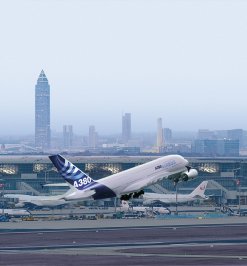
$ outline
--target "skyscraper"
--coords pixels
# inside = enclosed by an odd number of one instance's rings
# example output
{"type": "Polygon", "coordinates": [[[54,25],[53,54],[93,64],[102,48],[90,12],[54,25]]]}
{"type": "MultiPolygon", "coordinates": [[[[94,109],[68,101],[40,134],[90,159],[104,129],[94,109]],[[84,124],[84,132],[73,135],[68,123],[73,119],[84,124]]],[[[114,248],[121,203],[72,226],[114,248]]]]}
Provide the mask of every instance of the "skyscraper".
{"type": "Polygon", "coordinates": [[[50,147],[50,86],[48,82],[47,78],[43,70],[42,70],[38,78],[37,83],[35,87],[35,146],[41,148],[42,150],[50,147]]]}
{"type": "Polygon", "coordinates": [[[164,138],[163,133],[162,122],[162,118],[158,118],[157,121],[157,146],[158,152],[162,152],[161,151],[164,145],[164,138]]]}
{"type": "Polygon", "coordinates": [[[73,143],[73,129],[72,125],[64,125],[63,128],[63,147],[66,148],[71,148],[73,143]]]}
{"type": "Polygon", "coordinates": [[[122,139],[124,144],[127,144],[128,142],[131,138],[131,113],[125,113],[122,117],[122,139]]]}
{"type": "Polygon", "coordinates": [[[88,142],[88,146],[92,148],[96,148],[97,147],[97,143],[98,135],[96,131],[95,130],[95,126],[91,125],[89,128],[89,135],[88,142]]]}
{"type": "Polygon", "coordinates": [[[163,139],[164,137],[163,141],[165,144],[166,142],[166,144],[171,142],[172,138],[172,130],[169,128],[163,128],[163,139]]]}

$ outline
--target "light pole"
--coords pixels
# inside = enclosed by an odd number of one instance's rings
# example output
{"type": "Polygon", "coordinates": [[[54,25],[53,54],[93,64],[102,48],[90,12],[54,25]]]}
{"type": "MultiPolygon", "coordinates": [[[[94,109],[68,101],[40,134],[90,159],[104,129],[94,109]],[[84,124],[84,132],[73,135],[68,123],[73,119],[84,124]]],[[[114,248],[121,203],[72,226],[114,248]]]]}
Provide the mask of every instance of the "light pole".
{"type": "Polygon", "coordinates": [[[176,206],[175,215],[178,215],[178,182],[175,183],[176,195],[175,193],[176,197],[176,206]]]}
{"type": "Polygon", "coordinates": [[[114,208],[115,206],[114,211],[115,215],[116,215],[117,209],[117,197],[115,197],[114,200],[114,208]]]}
{"type": "Polygon", "coordinates": [[[238,189],[238,213],[240,214],[241,207],[240,192],[240,179],[237,179],[237,172],[241,169],[240,167],[238,168],[233,169],[234,175],[234,179],[238,187],[237,191],[238,189]]]}
{"type": "Polygon", "coordinates": [[[53,171],[53,169],[51,169],[43,171],[45,172],[45,183],[46,185],[48,178],[49,180],[49,172],[53,171]]]}
{"type": "Polygon", "coordinates": [[[2,190],[2,194],[1,192],[2,196],[1,194],[2,202],[1,201],[2,204],[2,215],[4,215],[4,184],[5,186],[4,182],[5,180],[4,179],[0,179],[0,187],[2,190]]]}
{"type": "Polygon", "coordinates": [[[238,196],[239,194],[238,201],[238,213],[240,214],[241,207],[240,203],[241,205],[240,201],[241,203],[240,192],[240,183],[241,185],[239,178],[236,182],[238,186],[238,196]]]}

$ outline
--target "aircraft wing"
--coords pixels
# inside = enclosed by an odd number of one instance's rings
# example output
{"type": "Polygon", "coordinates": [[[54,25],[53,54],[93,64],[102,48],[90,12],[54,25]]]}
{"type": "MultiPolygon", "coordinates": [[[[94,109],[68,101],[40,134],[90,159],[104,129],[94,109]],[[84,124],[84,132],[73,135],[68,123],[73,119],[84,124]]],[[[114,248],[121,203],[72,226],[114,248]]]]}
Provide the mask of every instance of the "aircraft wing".
{"type": "Polygon", "coordinates": [[[29,195],[15,194],[4,194],[3,197],[5,198],[18,199],[22,200],[26,200],[30,199],[30,196],[29,195]]]}
{"type": "Polygon", "coordinates": [[[122,194],[123,194],[127,191],[135,191],[143,188],[156,183],[156,182],[160,181],[169,176],[169,173],[164,172],[163,176],[161,177],[156,178],[156,177],[151,175],[146,178],[147,179],[142,179],[136,182],[131,183],[124,189],[122,194]]]}
{"type": "Polygon", "coordinates": [[[52,183],[50,184],[44,184],[43,187],[70,187],[68,183],[52,183]]]}
{"type": "Polygon", "coordinates": [[[161,199],[153,199],[154,202],[159,202],[168,203],[169,202],[168,199],[164,199],[160,198],[161,199]]]}
{"type": "Polygon", "coordinates": [[[79,194],[78,191],[74,191],[65,195],[63,198],[63,199],[67,200],[82,199],[88,198],[92,196],[97,192],[93,189],[92,190],[88,189],[88,190],[79,191],[81,192],[79,194]]]}
{"type": "Polygon", "coordinates": [[[216,196],[213,194],[209,194],[211,195],[205,195],[205,198],[203,199],[209,199],[211,197],[216,196]]]}

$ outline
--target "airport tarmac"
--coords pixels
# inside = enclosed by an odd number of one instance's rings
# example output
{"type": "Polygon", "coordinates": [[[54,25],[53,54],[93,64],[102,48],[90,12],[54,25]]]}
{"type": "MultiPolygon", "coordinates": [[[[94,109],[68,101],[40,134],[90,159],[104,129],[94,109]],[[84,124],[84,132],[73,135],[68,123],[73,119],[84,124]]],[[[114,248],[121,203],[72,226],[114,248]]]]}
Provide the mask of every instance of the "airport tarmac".
{"type": "Polygon", "coordinates": [[[195,225],[234,224],[247,224],[247,216],[240,217],[236,216],[229,216],[216,218],[200,219],[203,217],[199,216],[194,218],[176,218],[172,219],[168,215],[167,218],[161,219],[150,218],[132,219],[109,219],[87,220],[56,220],[50,219],[32,221],[22,221],[19,219],[14,219],[13,222],[0,223],[0,232],[3,230],[17,230],[17,229],[30,230],[37,229],[35,230],[44,229],[62,229],[101,228],[129,227],[144,227],[165,226],[195,225]]]}
{"type": "Polygon", "coordinates": [[[0,265],[27,265],[92,265],[247,265],[247,217],[228,217],[226,218],[204,219],[174,219],[164,220],[148,219],[126,220],[102,220],[90,221],[86,220],[78,221],[34,221],[14,223],[0,223],[0,265]]]}

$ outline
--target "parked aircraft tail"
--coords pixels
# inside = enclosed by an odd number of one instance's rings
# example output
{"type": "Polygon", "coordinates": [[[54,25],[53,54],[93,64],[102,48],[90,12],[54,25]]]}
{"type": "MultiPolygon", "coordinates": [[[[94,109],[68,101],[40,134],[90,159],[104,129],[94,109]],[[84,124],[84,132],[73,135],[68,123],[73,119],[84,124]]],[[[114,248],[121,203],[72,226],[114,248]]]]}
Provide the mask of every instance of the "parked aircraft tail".
{"type": "Polygon", "coordinates": [[[190,196],[195,198],[197,197],[205,199],[208,197],[206,195],[205,197],[205,192],[208,182],[209,181],[204,181],[195,189],[190,194],[190,196]]]}

